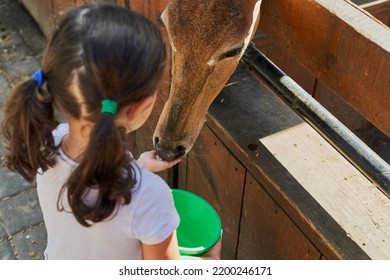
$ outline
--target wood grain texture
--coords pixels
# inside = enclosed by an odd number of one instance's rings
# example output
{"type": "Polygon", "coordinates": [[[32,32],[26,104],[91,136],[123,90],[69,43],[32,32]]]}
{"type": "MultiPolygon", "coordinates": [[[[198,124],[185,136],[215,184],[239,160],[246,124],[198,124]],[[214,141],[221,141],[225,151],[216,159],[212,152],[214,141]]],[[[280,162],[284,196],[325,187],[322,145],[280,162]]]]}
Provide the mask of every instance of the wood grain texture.
{"type": "Polygon", "coordinates": [[[301,1],[289,0],[265,0],[262,5],[260,26],[262,31],[271,39],[299,61],[318,78],[383,132],[390,137],[390,85],[390,29],[385,25],[374,19],[372,15],[346,0],[305,0],[301,1]]]}
{"type": "Polygon", "coordinates": [[[374,1],[361,6],[364,9],[374,16],[374,17],[390,27],[390,1],[388,0],[377,0],[379,1],[374,1]]]}
{"type": "Polygon", "coordinates": [[[302,233],[277,204],[265,191],[257,181],[248,173],[246,179],[242,218],[241,222],[239,246],[238,251],[238,259],[286,259],[290,260],[297,259],[308,259],[319,260],[321,255],[313,245],[302,233]]]}
{"type": "Polygon", "coordinates": [[[187,178],[186,184],[179,187],[190,191],[199,195],[204,198],[215,208],[221,219],[223,230],[223,244],[222,259],[236,259],[238,241],[239,227],[241,214],[242,200],[245,176],[245,169],[231,154],[221,141],[205,126],[202,131],[192,151],[188,156],[188,162],[186,178],[187,178]]]}
{"type": "Polygon", "coordinates": [[[252,75],[250,71],[240,66],[223,91],[217,98],[210,109],[207,124],[240,162],[253,176],[317,249],[328,259],[362,259],[369,258],[368,253],[373,258],[381,258],[383,253],[382,249],[372,249],[383,242],[381,236],[386,235],[389,218],[380,215],[382,229],[378,232],[373,226],[373,223],[367,224],[374,209],[366,210],[364,203],[366,195],[377,202],[372,207],[381,207],[383,213],[388,213],[387,206],[388,200],[384,199],[384,195],[313,130],[308,135],[306,130],[289,136],[289,132],[301,127],[312,129],[286,105],[260,80],[252,75]],[[291,164],[301,172],[293,172],[292,166],[285,164],[278,156],[290,159],[291,164]],[[283,134],[287,131],[287,136],[280,141],[273,141],[271,137],[283,134]],[[273,143],[284,151],[280,153],[270,149],[269,143],[273,143]],[[361,234],[360,230],[367,226],[372,237],[368,238],[366,234],[361,234]],[[355,224],[352,228],[346,227],[345,220],[355,224]],[[361,192],[349,190],[353,184],[354,189],[366,190],[361,192]],[[361,241],[360,237],[370,242],[370,246],[361,241]],[[314,147],[307,146],[307,141],[311,143],[312,137],[314,147]],[[263,143],[261,139],[271,139],[267,144],[263,143]],[[327,207],[332,203],[331,212],[327,207]],[[323,186],[321,182],[328,182],[323,186]],[[322,194],[317,196],[316,191],[322,194]],[[299,153],[294,152],[299,148],[299,153]]]}

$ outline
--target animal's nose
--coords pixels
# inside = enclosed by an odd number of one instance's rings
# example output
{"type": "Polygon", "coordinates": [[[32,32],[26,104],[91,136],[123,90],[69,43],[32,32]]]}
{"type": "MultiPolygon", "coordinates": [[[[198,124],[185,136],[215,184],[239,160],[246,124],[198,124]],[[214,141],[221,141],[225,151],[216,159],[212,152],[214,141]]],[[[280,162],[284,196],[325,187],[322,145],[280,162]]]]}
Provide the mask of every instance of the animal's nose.
{"type": "Polygon", "coordinates": [[[172,145],[172,146],[165,144],[161,143],[159,138],[155,136],[154,141],[154,145],[156,150],[158,154],[163,160],[172,161],[185,155],[186,151],[185,147],[181,145],[172,145]]]}

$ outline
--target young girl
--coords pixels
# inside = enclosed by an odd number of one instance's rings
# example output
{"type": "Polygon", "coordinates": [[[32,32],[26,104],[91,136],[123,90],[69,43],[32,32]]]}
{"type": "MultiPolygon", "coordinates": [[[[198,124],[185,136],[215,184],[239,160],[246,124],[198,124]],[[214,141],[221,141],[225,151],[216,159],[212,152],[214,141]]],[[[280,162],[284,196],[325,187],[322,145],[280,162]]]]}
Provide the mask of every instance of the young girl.
{"type": "MultiPolygon", "coordinates": [[[[3,131],[9,143],[6,161],[9,168],[20,173],[28,182],[36,179],[39,199],[48,235],[45,259],[178,259],[179,253],[175,231],[179,222],[169,187],[161,178],[151,172],[161,171],[172,166],[179,161],[166,162],[157,159],[154,151],[143,153],[137,163],[126,149],[125,133],[131,132],[142,126],[149,116],[155,102],[157,87],[164,70],[166,56],[164,44],[159,30],[147,19],[139,14],[117,6],[97,5],[88,5],[71,10],[63,19],[49,41],[44,56],[41,70],[37,71],[31,79],[22,83],[13,90],[6,107],[3,131]],[[68,123],[59,125],[54,115],[54,107],[65,114],[68,123]]],[[[220,249],[219,245],[207,253],[204,258],[214,259],[219,257],[220,249]]]]}

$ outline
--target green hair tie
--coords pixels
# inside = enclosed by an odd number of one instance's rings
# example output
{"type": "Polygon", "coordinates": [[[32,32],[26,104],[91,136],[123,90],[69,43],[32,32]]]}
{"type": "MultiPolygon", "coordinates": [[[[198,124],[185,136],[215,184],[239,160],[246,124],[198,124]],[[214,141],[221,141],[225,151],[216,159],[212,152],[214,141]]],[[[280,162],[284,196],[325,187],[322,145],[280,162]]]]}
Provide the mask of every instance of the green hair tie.
{"type": "Polygon", "coordinates": [[[118,105],[116,101],[114,101],[116,100],[106,99],[101,102],[102,107],[101,109],[101,113],[108,113],[112,115],[115,115],[117,111],[118,105]]]}

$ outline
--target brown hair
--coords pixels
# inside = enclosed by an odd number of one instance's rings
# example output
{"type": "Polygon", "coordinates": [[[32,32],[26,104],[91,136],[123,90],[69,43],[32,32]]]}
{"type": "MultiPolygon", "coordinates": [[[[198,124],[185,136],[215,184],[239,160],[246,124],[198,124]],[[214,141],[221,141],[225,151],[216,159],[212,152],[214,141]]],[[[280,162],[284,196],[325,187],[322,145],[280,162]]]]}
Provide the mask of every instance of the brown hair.
{"type": "Polygon", "coordinates": [[[116,127],[114,123],[114,116],[108,113],[101,113],[101,100],[110,99],[117,101],[118,109],[154,94],[156,90],[164,69],[166,57],[166,50],[159,30],[145,17],[137,13],[117,6],[101,5],[85,5],[67,13],[49,40],[44,56],[42,66],[46,85],[40,88],[33,79],[23,82],[13,90],[6,105],[3,132],[9,143],[6,164],[12,170],[16,171],[29,181],[33,181],[38,170],[45,171],[54,165],[57,151],[51,131],[58,125],[53,112],[53,104],[76,119],[83,118],[95,123],[90,135],[90,140],[79,165],[75,168],[65,184],[62,193],[66,190],[68,202],[77,220],[84,226],[89,226],[91,222],[98,222],[110,217],[119,203],[131,203],[131,189],[135,183],[135,173],[131,163],[132,159],[125,146],[124,129],[116,127]],[[87,205],[82,198],[89,188],[98,188],[98,197],[94,205],[87,205]],[[70,90],[76,86],[78,90],[70,90]]]}

